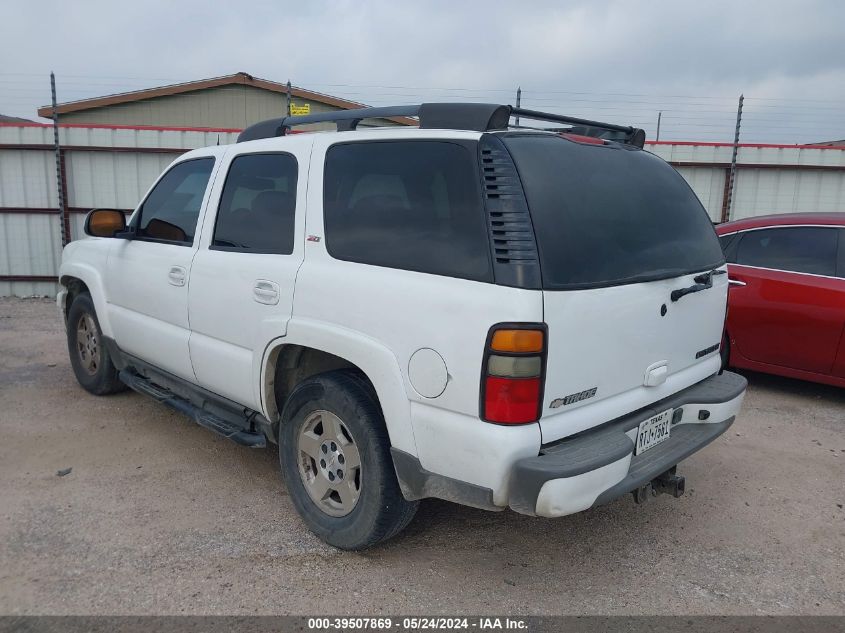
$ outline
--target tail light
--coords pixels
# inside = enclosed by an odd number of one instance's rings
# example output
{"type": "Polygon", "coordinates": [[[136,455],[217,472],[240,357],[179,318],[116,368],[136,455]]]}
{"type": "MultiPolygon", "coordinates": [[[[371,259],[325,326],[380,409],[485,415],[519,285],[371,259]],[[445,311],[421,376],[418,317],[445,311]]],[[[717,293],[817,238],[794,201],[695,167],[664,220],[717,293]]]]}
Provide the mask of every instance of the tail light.
{"type": "Polygon", "coordinates": [[[483,361],[480,405],[480,415],[484,421],[500,424],[524,424],[536,422],[541,416],[545,373],[547,342],[547,327],[543,324],[509,324],[494,325],[488,336],[483,361]]]}

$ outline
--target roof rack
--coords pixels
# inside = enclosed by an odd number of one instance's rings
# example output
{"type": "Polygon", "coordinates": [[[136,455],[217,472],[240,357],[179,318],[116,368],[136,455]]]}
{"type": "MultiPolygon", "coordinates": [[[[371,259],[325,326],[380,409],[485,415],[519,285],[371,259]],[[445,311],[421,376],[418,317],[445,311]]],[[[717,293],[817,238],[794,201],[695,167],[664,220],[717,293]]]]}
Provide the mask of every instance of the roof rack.
{"type": "Polygon", "coordinates": [[[645,141],[645,132],[639,128],[606,123],[498,104],[456,103],[424,103],[415,105],[363,108],[299,116],[289,116],[262,121],[244,129],[238,137],[237,142],[284,136],[295,126],[317,123],[335,122],[338,131],[354,131],[362,120],[376,118],[387,118],[399,116],[418,117],[422,129],[449,129],[478,131],[482,132],[509,129],[511,116],[541,121],[566,124],[572,127],[565,130],[584,135],[616,141],[642,148],[645,141]]]}

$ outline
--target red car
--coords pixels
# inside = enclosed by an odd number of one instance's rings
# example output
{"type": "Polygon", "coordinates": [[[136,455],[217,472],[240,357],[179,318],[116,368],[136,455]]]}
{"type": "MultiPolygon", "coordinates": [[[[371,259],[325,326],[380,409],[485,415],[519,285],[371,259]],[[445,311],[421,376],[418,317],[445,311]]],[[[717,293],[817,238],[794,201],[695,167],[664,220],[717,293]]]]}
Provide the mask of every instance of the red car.
{"type": "Polygon", "coordinates": [[[728,264],[730,288],[726,335],[723,345],[723,360],[730,366],[845,387],[845,213],[819,213],[764,216],[726,223],[716,227],[728,264]]]}

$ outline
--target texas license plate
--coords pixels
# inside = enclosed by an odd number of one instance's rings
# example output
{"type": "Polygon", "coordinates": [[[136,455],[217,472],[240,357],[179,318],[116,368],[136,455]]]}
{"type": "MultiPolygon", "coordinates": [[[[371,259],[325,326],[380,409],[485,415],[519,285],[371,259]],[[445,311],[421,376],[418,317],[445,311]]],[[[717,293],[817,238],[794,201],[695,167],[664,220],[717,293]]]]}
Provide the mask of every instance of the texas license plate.
{"type": "Polygon", "coordinates": [[[639,426],[637,436],[635,454],[638,455],[652,448],[670,437],[671,424],[673,409],[669,409],[644,421],[639,426]]]}

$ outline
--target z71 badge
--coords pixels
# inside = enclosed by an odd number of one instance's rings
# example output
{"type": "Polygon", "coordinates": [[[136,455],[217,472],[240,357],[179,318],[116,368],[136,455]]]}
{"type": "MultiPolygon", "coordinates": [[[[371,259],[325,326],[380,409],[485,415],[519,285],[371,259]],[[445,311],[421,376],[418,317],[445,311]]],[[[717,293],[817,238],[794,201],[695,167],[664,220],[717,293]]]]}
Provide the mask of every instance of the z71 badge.
{"type": "Polygon", "coordinates": [[[593,388],[577,393],[569,395],[563,398],[558,398],[553,400],[550,405],[550,408],[556,408],[585,400],[594,397],[597,391],[597,387],[593,387],[593,388]]]}

